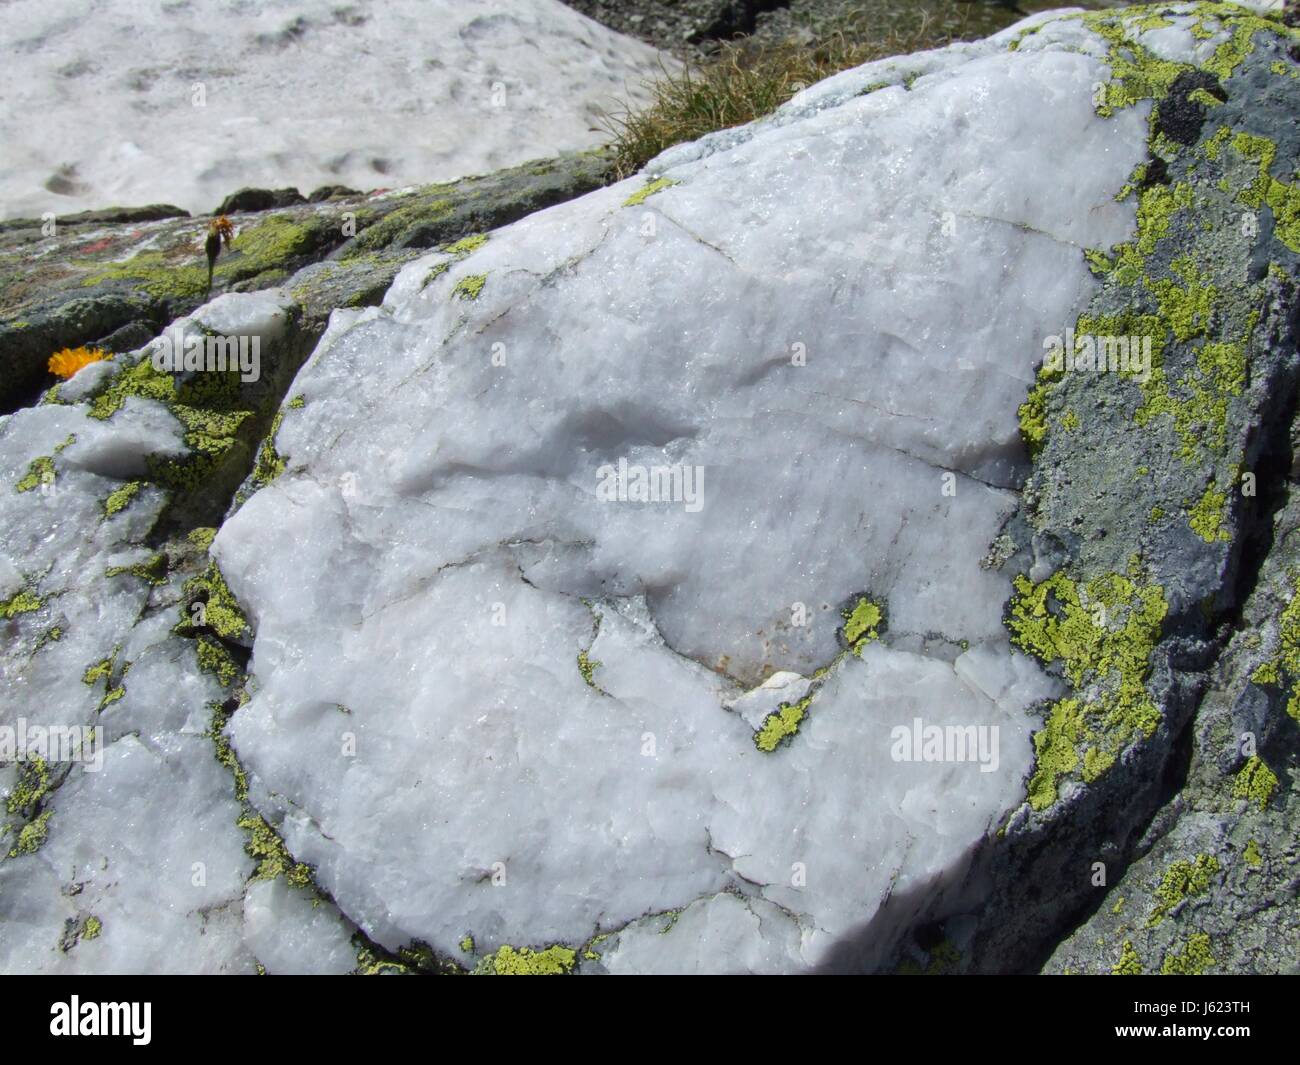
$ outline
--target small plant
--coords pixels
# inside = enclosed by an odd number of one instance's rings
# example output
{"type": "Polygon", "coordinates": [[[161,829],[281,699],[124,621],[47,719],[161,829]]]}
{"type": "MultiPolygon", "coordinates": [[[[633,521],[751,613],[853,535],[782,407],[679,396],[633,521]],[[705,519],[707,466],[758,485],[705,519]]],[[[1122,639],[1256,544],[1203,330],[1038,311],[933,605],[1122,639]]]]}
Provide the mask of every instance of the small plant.
{"type": "Polygon", "coordinates": [[[215,264],[223,243],[228,249],[233,239],[234,233],[233,226],[227,216],[222,215],[210,222],[205,242],[205,250],[208,266],[207,287],[206,291],[210,294],[215,264]]]}

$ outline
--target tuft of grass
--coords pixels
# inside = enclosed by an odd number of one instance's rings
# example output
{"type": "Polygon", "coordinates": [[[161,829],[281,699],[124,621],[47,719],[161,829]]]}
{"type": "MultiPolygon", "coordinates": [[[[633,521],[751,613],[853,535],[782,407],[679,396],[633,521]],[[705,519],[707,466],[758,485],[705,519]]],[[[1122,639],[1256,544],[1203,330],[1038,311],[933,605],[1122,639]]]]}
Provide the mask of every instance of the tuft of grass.
{"type": "Polygon", "coordinates": [[[776,110],[801,90],[836,73],[873,60],[942,46],[968,35],[965,20],[956,26],[935,21],[920,7],[916,18],[903,23],[882,25],[860,14],[844,19],[810,45],[791,40],[772,42],[755,39],[724,44],[712,57],[689,61],[676,72],[662,66],[659,78],[645,84],[652,101],[647,107],[604,113],[600,127],[609,135],[619,179],[639,171],[648,161],[671,146],[696,139],[708,133],[748,123],[776,110]]]}

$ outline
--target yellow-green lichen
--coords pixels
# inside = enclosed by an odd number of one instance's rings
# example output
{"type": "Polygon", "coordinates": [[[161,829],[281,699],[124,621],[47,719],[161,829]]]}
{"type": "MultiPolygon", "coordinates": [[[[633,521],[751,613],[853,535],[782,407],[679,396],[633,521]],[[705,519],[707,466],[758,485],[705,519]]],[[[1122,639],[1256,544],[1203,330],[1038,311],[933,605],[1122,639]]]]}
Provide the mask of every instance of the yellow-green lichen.
{"type": "Polygon", "coordinates": [[[110,494],[103,503],[103,512],[105,517],[112,517],[124,510],[137,495],[144,486],[144,481],[133,481],[125,484],[110,494]]]}
{"type": "Polygon", "coordinates": [[[244,850],[259,863],[251,880],[272,880],[283,875],[290,886],[302,888],[312,886],[311,869],[305,864],[295,862],[280,837],[261,816],[251,812],[245,813],[236,824],[249,835],[244,850]]]}
{"type": "Polygon", "coordinates": [[[218,704],[213,704],[212,715],[207,734],[214,741],[216,760],[231,773],[234,781],[236,798],[242,802],[247,799],[248,789],[247,775],[241,766],[225,731],[230,715],[218,704]]]}
{"type": "Polygon", "coordinates": [[[22,828],[18,835],[14,846],[9,852],[9,857],[13,858],[23,855],[32,854],[42,846],[48,837],[48,824],[52,811],[46,811],[22,828]]]}
{"type": "Polygon", "coordinates": [[[36,489],[42,485],[54,484],[56,475],[52,456],[40,456],[30,463],[26,475],[17,482],[16,489],[19,493],[25,493],[36,489]]]}
{"type": "MultiPolygon", "coordinates": [[[[354,974],[365,976],[404,975],[415,975],[417,970],[403,962],[384,956],[370,945],[360,947],[357,955],[358,961],[354,974]]],[[[354,936],[354,944],[357,937],[354,936]]]]}
{"type": "Polygon", "coordinates": [[[1062,372],[1043,366],[1038,372],[1036,383],[1031,388],[1025,401],[1018,409],[1019,426],[1022,438],[1031,457],[1036,457],[1045,445],[1048,433],[1048,422],[1047,405],[1048,395],[1054,382],[1060,379],[1062,372]]]}
{"type": "Polygon", "coordinates": [[[100,701],[98,708],[101,710],[124,697],[126,693],[123,680],[130,671],[133,663],[129,661],[125,662],[119,672],[116,662],[121,646],[114,648],[112,655],[88,667],[83,675],[82,682],[88,686],[92,687],[102,680],[105,685],[105,692],[100,701]]]}
{"type": "Polygon", "coordinates": [[[459,947],[462,952],[467,953],[473,953],[475,945],[472,935],[467,934],[459,941],[459,947]]]}
{"type": "Polygon", "coordinates": [[[1291,597],[1281,611],[1278,619],[1277,634],[1278,645],[1275,653],[1255,670],[1251,678],[1253,683],[1262,686],[1284,686],[1290,690],[1285,712],[1296,721],[1300,721],[1300,568],[1290,574],[1293,589],[1291,597]]]}
{"type": "Polygon", "coordinates": [[[211,546],[217,532],[215,527],[200,527],[192,530],[186,537],[187,542],[194,546],[199,550],[206,553],[211,546]]]}
{"type": "Polygon", "coordinates": [[[96,939],[101,935],[103,928],[102,921],[93,915],[89,915],[85,920],[81,928],[80,937],[82,940],[89,941],[96,939]]]}
{"type": "MultiPolygon", "coordinates": [[[[1142,367],[1132,346],[1149,344],[1152,367],[1159,367],[1167,330],[1159,316],[1138,313],[1130,310],[1113,315],[1080,315],[1075,326],[1076,343],[1084,337],[1103,340],[1099,350],[1093,349],[1098,365],[1113,366],[1122,376],[1142,379],[1142,367]],[[1133,363],[1126,369],[1122,360],[1126,353],[1132,357],[1133,363]],[[1109,338],[1116,338],[1115,347],[1111,347],[1109,338]]],[[[1031,457],[1037,457],[1048,439],[1050,426],[1050,397],[1055,385],[1066,376],[1062,359],[1055,364],[1045,362],[1039,369],[1035,382],[1018,411],[1020,431],[1031,457]]],[[[1061,425],[1067,430],[1078,428],[1080,423],[1076,414],[1068,410],[1061,415],[1061,425]]],[[[1074,357],[1078,352],[1065,353],[1074,357]]]]}
{"type": "Polygon", "coordinates": [[[151,457],[148,466],[152,477],[163,486],[183,491],[191,489],[203,483],[237,447],[240,438],[255,421],[257,413],[245,392],[237,371],[220,373],[203,373],[183,384],[169,408],[185,429],[184,442],[191,452],[187,459],[168,461],[151,457]]]}
{"type": "Polygon", "coordinates": [[[487,274],[480,274],[476,275],[468,275],[458,280],[452,291],[452,297],[472,301],[477,299],[481,293],[487,280],[487,274]]]}
{"type": "MultiPolygon", "coordinates": [[[[1188,182],[1147,181],[1148,162],[1140,165],[1120,197],[1138,193],[1137,239],[1112,249],[1110,256],[1095,250],[1086,256],[1091,267],[1122,285],[1143,285],[1159,306],[1155,339],[1162,345],[1167,335],[1183,343],[1205,336],[1217,321],[1231,322],[1241,301],[1231,292],[1222,292],[1188,255],[1173,261],[1170,276],[1148,277],[1148,261],[1162,239],[1173,234],[1173,216],[1194,206],[1195,190],[1188,182]]],[[[1170,416],[1181,443],[1180,455],[1190,464],[1204,464],[1207,451],[1220,456],[1226,448],[1227,418],[1231,401],[1243,392],[1247,359],[1245,346],[1255,325],[1253,317],[1241,340],[1203,344],[1196,352],[1196,365],[1176,379],[1168,377],[1156,353],[1151,374],[1142,382],[1143,402],[1135,418],[1141,426],[1158,416],[1170,416]]],[[[1076,17],[1107,41],[1112,72],[1099,109],[1104,115],[1146,99],[1162,100],[1179,75],[1197,67],[1160,60],[1136,41],[1143,22],[1128,12],[1091,12],[1076,17]]],[[[1203,153],[1216,162],[1229,144],[1259,172],[1239,198],[1256,209],[1268,204],[1275,218],[1275,235],[1293,250],[1300,250],[1300,192],[1287,176],[1275,177],[1269,172],[1277,150],[1269,140],[1224,127],[1207,140],[1203,153]]],[[[1201,69],[1221,79],[1227,77],[1253,49],[1256,31],[1299,40],[1297,32],[1228,4],[1198,5],[1196,30],[1207,38],[1225,29],[1230,37],[1201,69]]],[[[1022,431],[1033,452],[1048,435],[1044,389],[1038,389],[1022,408],[1022,431]]],[[[1151,144],[1157,155],[1183,150],[1158,133],[1157,111],[1153,109],[1151,144]]],[[[1220,102],[1211,91],[1193,90],[1190,98],[1201,106],[1217,108],[1220,102]]],[[[1220,539],[1220,527],[1214,526],[1213,538],[1220,539]]]]}
{"type": "Polygon", "coordinates": [[[1153,338],[1150,371],[1140,383],[1143,399],[1133,418],[1142,427],[1159,417],[1169,417],[1180,441],[1180,455],[1188,464],[1201,465],[1206,451],[1220,455],[1226,448],[1227,417],[1232,400],[1242,394],[1246,377],[1246,347],[1258,316],[1249,314],[1240,341],[1205,341],[1197,351],[1195,363],[1179,378],[1171,381],[1164,365],[1164,346],[1168,334],[1183,342],[1205,334],[1215,313],[1228,308],[1217,288],[1209,284],[1188,258],[1182,258],[1170,265],[1183,284],[1171,279],[1141,279],[1157,298],[1161,314],[1141,317],[1143,334],[1153,338]]]}
{"type": "Polygon", "coordinates": [[[1139,956],[1131,941],[1125,940],[1121,948],[1120,957],[1110,971],[1112,975],[1143,975],[1143,970],[1139,956]]]}
{"type": "Polygon", "coordinates": [[[1220,864],[1212,854],[1197,854],[1193,861],[1177,860],[1168,867],[1154,893],[1156,903],[1148,923],[1152,927],[1158,926],[1172,910],[1186,900],[1205,894],[1209,888],[1214,876],[1220,871],[1220,864]]]}
{"type": "Polygon", "coordinates": [[[1203,540],[1208,543],[1231,541],[1232,535],[1227,523],[1227,496],[1211,485],[1206,488],[1201,498],[1188,509],[1188,522],[1191,529],[1203,540]]]}
{"type": "Polygon", "coordinates": [[[1274,217],[1274,232],[1278,239],[1293,252],[1300,252],[1300,185],[1275,178],[1271,172],[1276,153],[1276,145],[1266,138],[1238,131],[1231,138],[1230,144],[1243,158],[1255,164],[1258,169],[1255,178],[1239,195],[1239,201],[1257,210],[1267,204],[1274,217]]]}
{"type": "Polygon", "coordinates": [[[91,687],[101,679],[107,681],[111,678],[115,659],[118,652],[115,648],[113,657],[104,659],[87,668],[83,675],[82,682],[91,687]]]}
{"type": "Polygon", "coordinates": [[[1114,268],[1115,262],[1103,253],[1095,249],[1085,249],[1084,255],[1091,271],[1095,276],[1103,277],[1114,268]]]}
{"type": "Polygon", "coordinates": [[[1204,69],[1221,80],[1229,78],[1240,64],[1254,51],[1254,35],[1261,30],[1274,34],[1286,31],[1282,25],[1250,13],[1245,9],[1231,3],[1203,4],[1199,10],[1202,20],[1209,15],[1218,15],[1225,28],[1229,29],[1229,38],[1218,46],[1212,56],[1204,65],[1204,69]]]}
{"type": "Polygon", "coordinates": [[[1184,948],[1181,952],[1172,951],[1165,956],[1160,970],[1162,975],[1203,975],[1216,961],[1212,954],[1210,937],[1204,933],[1194,933],[1188,939],[1184,948]]]}
{"type": "Polygon", "coordinates": [[[151,359],[145,357],[134,364],[123,368],[110,381],[107,388],[96,396],[91,403],[87,416],[100,420],[107,420],[120,410],[129,397],[139,397],[169,404],[174,400],[176,392],[175,381],[171,375],[154,369],[151,359]]]}
{"type": "Polygon", "coordinates": [[[1263,858],[1258,844],[1256,840],[1252,838],[1247,842],[1242,854],[1243,860],[1248,867],[1257,868],[1262,864],[1263,858]]]}
{"type": "Polygon", "coordinates": [[[627,207],[641,205],[650,197],[679,183],[671,179],[661,177],[651,181],[628,197],[624,202],[623,206],[627,207]]]}
{"type": "Polygon", "coordinates": [[[595,689],[599,690],[593,678],[595,669],[602,665],[601,661],[591,659],[587,651],[583,650],[578,653],[577,660],[579,670],[586,684],[595,689]]]}
{"type": "MultiPolygon", "coordinates": [[[[126,688],[120,684],[109,688],[101,700],[98,709],[102,710],[108,706],[118,701],[124,697],[126,693],[126,688]]],[[[131,663],[127,663],[128,668],[131,663]]]]}
{"type": "Polygon", "coordinates": [[[1057,800],[1059,779],[1076,771],[1080,763],[1077,749],[1088,733],[1083,705],[1073,699],[1063,699],[1053,704],[1043,728],[1034,734],[1035,768],[1028,785],[1028,799],[1034,809],[1043,811],[1057,800]]]}
{"type": "Polygon", "coordinates": [[[51,776],[48,761],[38,756],[20,762],[18,766],[18,775],[6,799],[6,810],[9,815],[25,818],[32,817],[51,787],[51,776]]]}
{"type": "Polygon", "coordinates": [[[879,637],[884,619],[883,607],[865,595],[856,601],[851,608],[847,608],[841,613],[844,623],[842,632],[846,643],[856,654],[860,654],[863,648],[879,637]]]}
{"type": "Polygon", "coordinates": [[[459,259],[467,256],[478,250],[488,242],[488,235],[479,233],[471,235],[445,246],[441,249],[444,253],[455,256],[459,259]]]}
{"type": "Polygon", "coordinates": [[[577,960],[577,954],[575,950],[559,945],[554,945],[542,950],[534,950],[527,947],[517,948],[505,945],[493,954],[483,959],[474,971],[474,975],[564,975],[571,972],[577,960]]]}
{"type": "Polygon", "coordinates": [[[758,750],[767,753],[771,753],[797,733],[801,724],[812,701],[812,694],[792,704],[782,704],[765,718],[761,728],[754,733],[754,742],[758,750]]]}
{"type": "Polygon", "coordinates": [[[432,972],[438,967],[438,958],[436,953],[428,943],[421,940],[414,940],[410,943],[397,949],[397,955],[402,961],[416,971],[425,972],[432,972]]]}
{"type": "Polygon", "coordinates": [[[252,479],[259,486],[263,487],[275,481],[285,471],[287,464],[286,460],[276,449],[276,439],[286,413],[283,408],[277,412],[259,449],[252,473],[252,479]]]}
{"type": "Polygon", "coordinates": [[[230,687],[240,676],[242,671],[224,645],[207,635],[200,635],[194,643],[200,669],[216,677],[221,686],[230,687]]]}
{"type": "MultiPolygon", "coordinates": [[[[236,641],[244,637],[251,631],[247,621],[234,596],[230,591],[216,563],[210,562],[206,571],[201,575],[186,582],[184,589],[186,604],[203,602],[202,624],[224,639],[236,641]]],[[[183,608],[186,612],[182,624],[187,625],[193,621],[188,605],[183,608]]]]}
{"type": "Polygon", "coordinates": [[[1170,262],[1170,270],[1178,278],[1145,279],[1145,283],[1157,298],[1161,317],[1178,342],[1184,342],[1206,334],[1210,327],[1214,305],[1220,293],[1216,287],[1208,282],[1209,272],[1200,271],[1190,257],[1182,256],[1170,262]]]}
{"type": "Polygon", "coordinates": [[[135,563],[129,566],[119,566],[109,567],[105,572],[106,577],[113,577],[121,575],[131,575],[154,586],[166,584],[167,580],[168,562],[165,554],[157,553],[144,562],[135,563]]]}
{"type": "Polygon", "coordinates": [[[1265,809],[1278,785],[1278,778],[1266,763],[1258,756],[1251,756],[1234,779],[1232,793],[1235,798],[1247,800],[1261,809],[1265,809]]]}
{"type": "Polygon", "coordinates": [[[1116,111],[1133,105],[1143,100],[1163,98],[1185,66],[1160,59],[1136,43],[1131,29],[1140,33],[1142,26],[1123,13],[1091,12],[1080,17],[1084,24],[1104,39],[1110,46],[1107,62],[1111,68],[1111,78],[1104,86],[1097,104],[1098,114],[1108,117],[1116,111]]]}
{"type": "Polygon", "coordinates": [[[41,608],[44,602],[39,596],[27,590],[17,593],[8,600],[0,600],[0,618],[10,620],[19,615],[34,612],[41,608]]]}
{"type": "Polygon", "coordinates": [[[1162,589],[1153,585],[1142,587],[1123,574],[1101,575],[1080,587],[1062,571],[1037,584],[1017,576],[1007,621],[1014,643],[1049,664],[1059,661],[1076,694],[1053,704],[1044,727],[1034,737],[1037,764],[1028,786],[1028,799],[1035,810],[1048,809],[1057,799],[1059,778],[1078,771],[1086,783],[1102,775],[1131,741],[1154,734],[1161,713],[1145,686],[1151,652],[1158,641],[1167,606],[1162,589]]]}

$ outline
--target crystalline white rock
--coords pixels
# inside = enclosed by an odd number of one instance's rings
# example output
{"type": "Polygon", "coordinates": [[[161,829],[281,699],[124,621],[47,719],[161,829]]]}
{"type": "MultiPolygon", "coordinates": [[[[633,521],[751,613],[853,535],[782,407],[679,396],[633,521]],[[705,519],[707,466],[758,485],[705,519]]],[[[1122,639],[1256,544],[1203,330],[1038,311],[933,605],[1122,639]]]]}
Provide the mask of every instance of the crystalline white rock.
{"type": "Polygon", "coordinates": [[[783,971],[797,963],[800,935],[796,920],[770,903],[725,893],[694,902],[673,918],[654,918],[635,923],[596,947],[603,969],[617,975],[697,975],[715,973],[722,969],[734,973],[763,974],[783,971]]]}
{"type": "Polygon", "coordinates": [[[223,293],[172,325],[193,323],[197,326],[227,336],[258,337],[262,344],[269,344],[283,336],[289,311],[294,305],[293,300],[280,289],[272,288],[250,293],[223,293]]]}
{"type": "MultiPolygon", "coordinates": [[[[243,913],[245,885],[255,865],[247,854],[232,774],[216,759],[210,731],[213,708],[230,694],[198,666],[194,642],[173,634],[182,601],[178,577],[163,589],[124,569],[152,561],[157,551],[146,540],[164,504],[164,493],[147,482],[113,508],[109,500],[146,471],[146,455],[164,459],[185,455],[182,426],[163,404],[132,396],[107,420],[91,418],[84,403],[95,389],[63,387],[59,404],[40,405],[0,419],[0,603],[25,592],[29,608],[1,621],[6,638],[0,649],[0,729],[28,740],[22,754],[30,762],[37,728],[99,728],[99,734],[79,733],[75,760],[48,755],[38,846],[21,846],[22,819],[8,806],[30,765],[0,767],[0,848],[0,972],[252,972],[269,941],[256,915],[265,912],[265,889],[256,896],[262,911],[243,913]]],[[[334,909],[290,901],[274,905],[286,928],[272,951],[278,968],[346,970],[356,963],[348,942],[350,929],[334,909]]],[[[180,324],[275,340],[284,328],[284,301],[272,292],[222,296],[180,324]]],[[[131,360],[121,355],[116,362],[88,367],[68,383],[76,384],[93,372],[100,389],[131,360]]]]}
{"type": "Polygon", "coordinates": [[[244,938],[270,975],[322,975],[347,973],[356,967],[357,959],[349,934],[335,906],[315,898],[309,890],[292,888],[282,879],[255,881],[246,893],[243,904],[244,938]]]}
{"type": "Polygon", "coordinates": [[[810,680],[794,672],[782,671],[772,675],[758,687],[734,699],[723,699],[724,708],[737,713],[755,730],[760,728],[768,715],[776,711],[783,704],[795,704],[806,695],[812,684],[810,680]]]}
{"type": "Polygon", "coordinates": [[[139,543],[163,504],[160,491],[143,486],[125,508],[112,515],[105,514],[107,501],[128,476],[140,471],[145,449],[168,455],[179,447],[179,426],[167,411],[150,402],[131,400],[112,423],[89,419],[81,408],[52,405],[28,409],[0,419],[0,525],[6,531],[0,549],[4,572],[21,574],[21,582],[42,605],[13,622],[15,637],[0,648],[0,677],[8,696],[0,706],[0,725],[13,725],[20,715],[34,724],[80,725],[89,723],[105,690],[82,683],[87,668],[113,656],[115,646],[136,621],[149,594],[142,581],[108,577],[109,560],[139,543]],[[34,460],[48,459],[54,475],[20,493],[17,489],[34,460]],[[40,638],[55,629],[61,638],[40,638]]]}
{"type": "Polygon", "coordinates": [[[91,363],[78,371],[73,377],[62,383],[59,392],[60,400],[65,403],[79,403],[102,390],[107,380],[116,374],[117,368],[111,360],[104,360],[99,362],[91,363]]]}
{"type": "MultiPolygon", "coordinates": [[[[35,853],[11,857],[0,866],[0,972],[214,972],[253,968],[240,937],[239,900],[252,863],[243,851],[229,775],[213,756],[207,737],[173,735],[145,740],[128,734],[107,745],[98,772],[78,763],[54,796],[46,841],[35,853]],[[99,934],[60,949],[69,921],[79,926],[89,917],[100,923],[99,934]]],[[[132,679],[131,687],[141,699],[149,689],[132,679]]]]}
{"type": "Polygon", "coordinates": [[[790,969],[878,958],[893,933],[961,879],[973,850],[1021,800],[1032,756],[1026,705],[1056,690],[1031,662],[1011,653],[1000,619],[1010,582],[978,564],[1014,506],[1019,449],[1016,414],[1048,337],[1076,320],[1095,288],[1080,251],[1129,238],[1134,210],[1114,197],[1145,153],[1147,108],[1098,118],[1091,103],[1105,51],[1079,24],[1053,24],[1012,53],[1005,38],[910,59],[911,83],[860,95],[880,73],[864,67],[802,94],[770,121],[667,152],[652,169],[672,183],[637,202],[641,177],[519,221],[430,277],[437,255],[407,265],[379,310],[337,319],[299,378],[276,443],[288,471],[227,521],[213,550],[255,626],[253,698],[231,720],[255,800],[345,913],[390,949],[418,938],[451,955],[467,930],[481,952],[506,944],[581,944],[626,927],[606,965],[631,971],[790,969]],[[799,730],[770,754],[758,749],[753,723],[724,708],[782,671],[816,680],[799,730]],[[858,655],[842,653],[841,612],[865,593],[886,608],[887,632],[858,655]],[[685,927],[655,939],[633,922],[671,910],[685,927]],[[654,480],[673,501],[639,502],[629,486],[654,480]]]}

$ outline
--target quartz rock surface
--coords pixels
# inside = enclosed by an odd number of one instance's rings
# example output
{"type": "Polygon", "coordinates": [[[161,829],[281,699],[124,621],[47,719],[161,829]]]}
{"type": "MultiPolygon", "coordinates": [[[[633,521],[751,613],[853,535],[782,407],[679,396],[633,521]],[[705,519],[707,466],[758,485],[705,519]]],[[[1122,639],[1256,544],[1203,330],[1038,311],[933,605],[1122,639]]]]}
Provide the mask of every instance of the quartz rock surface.
{"type": "Polygon", "coordinates": [[[426,256],[403,268],[380,308],[339,317],[297,380],[275,442],[287,470],[225,522],[212,551],[255,628],[249,699],[230,724],[255,802],[344,911],[389,949],[417,939],[449,954],[468,932],[481,952],[512,944],[576,946],[642,918],[731,892],[782,920],[757,922],[761,956],[796,970],[820,964],[894,892],[924,895],[961,876],[967,854],[1020,801],[1031,760],[1029,704],[1055,690],[1029,659],[1011,651],[1000,619],[1010,580],[979,565],[1014,506],[1020,447],[1015,413],[1031,380],[1044,322],[1072,322],[1095,285],[1079,250],[1126,239],[1134,212],[1114,197],[1146,149],[1141,109],[1103,120],[1092,107],[1092,86],[1105,75],[1081,28],[1054,46],[1012,55],[996,41],[918,57],[919,77],[888,63],[844,74],[804,94],[768,123],[669,153],[646,174],[520,221],[454,253],[426,256]],[[809,697],[787,705],[798,729],[780,742],[724,706],[780,670],[816,679],[809,697]],[[999,749],[984,762],[900,760],[895,734],[991,728],[999,749]],[[863,596],[883,609],[882,632],[845,654],[847,614],[863,596]],[[672,500],[637,502],[636,471],[676,471],[672,500]]]}
{"type": "MultiPolygon", "coordinates": [[[[198,604],[191,581],[201,574],[206,552],[201,535],[164,541],[156,534],[170,505],[182,495],[183,471],[214,438],[187,431],[178,414],[201,419],[214,413],[183,389],[199,375],[143,375],[157,342],[131,356],[89,365],[64,384],[50,401],[0,419],[0,631],[1,735],[23,748],[24,758],[0,757],[0,879],[0,972],[253,972],[260,963],[271,971],[348,971],[357,965],[352,926],[333,909],[298,900],[267,863],[269,835],[242,804],[236,778],[215,754],[213,725],[227,699],[236,664],[216,641],[204,645],[215,657],[199,652],[183,625],[198,604]],[[268,937],[266,924],[279,917],[280,934],[268,937]],[[53,729],[69,739],[56,748],[53,729]]],[[[173,327],[175,337],[220,333],[259,339],[270,362],[285,331],[286,301],[273,293],[223,295],[173,327]]]]}

